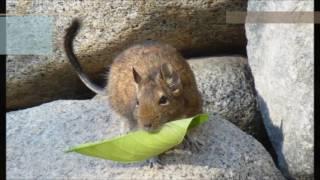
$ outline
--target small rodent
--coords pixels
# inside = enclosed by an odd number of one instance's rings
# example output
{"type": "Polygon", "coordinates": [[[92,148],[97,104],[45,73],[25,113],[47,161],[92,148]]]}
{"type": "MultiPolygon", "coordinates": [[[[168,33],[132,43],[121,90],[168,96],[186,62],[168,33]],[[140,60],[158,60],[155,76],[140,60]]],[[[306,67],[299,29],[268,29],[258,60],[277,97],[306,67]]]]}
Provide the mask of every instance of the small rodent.
{"type": "Polygon", "coordinates": [[[126,118],[130,129],[140,128],[147,130],[153,130],[165,123],[172,120],[193,116],[202,112],[202,99],[197,87],[196,81],[193,73],[187,61],[179,54],[177,50],[170,45],[152,41],[134,45],[125,50],[116,57],[112,63],[108,77],[108,83],[106,88],[99,87],[92,82],[83,71],[73,51],[73,41],[80,26],[79,20],[74,19],[71,25],[67,30],[64,44],[67,57],[81,79],[88,88],[99,94],[107,94],[109,102],[113,110],[121,116],[126,118]]]}
{"type": "Polygon", "coordinates": [[[133,45],[118,55],[114,60],[111,66],[108,76],[108,83],[105,89],[97,86],[89,79],[83,71],[76,57],[73,52],[72,42],[80,26],[79,20],[74,19],[71,26],[67,30],[65,38],[65,50],[68,58],[81,79],[88,88],[99,94],[107,94],[111,106],[113,110],[129,121],[130,129],[137,127],[148,130],[152,130],[171,120],[175,120],[180,118],[193,116],[202,112],[202,99],[197,87],[196,81],[193,73],[187,61],[178,53],[176,49],[169,45],[157,42],[148,42],[141,44],[133,45]]]}

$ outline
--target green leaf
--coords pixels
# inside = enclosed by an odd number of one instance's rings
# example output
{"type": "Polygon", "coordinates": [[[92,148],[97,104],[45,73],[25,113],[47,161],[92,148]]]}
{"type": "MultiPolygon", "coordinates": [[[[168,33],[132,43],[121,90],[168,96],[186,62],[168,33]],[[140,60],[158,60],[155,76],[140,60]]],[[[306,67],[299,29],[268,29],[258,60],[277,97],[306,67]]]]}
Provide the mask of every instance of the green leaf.
{"type": "Polygon", "coordinates": [[[189,129],[199,125],[208,120],[208,114],[200,114],[195,117],[179,120],[169,122],[165,124],[157,131],[153,132],[149,132],[141,130],[129,133],[125,135],[109,140],[105,140],[92,143],[88,143],[84,144],[74,147],[66,152],[75,152],[86,155],[101,158],[125,163],[145,160],[162,153],[181,143],[183,141],[184,137],[189,129]]]}

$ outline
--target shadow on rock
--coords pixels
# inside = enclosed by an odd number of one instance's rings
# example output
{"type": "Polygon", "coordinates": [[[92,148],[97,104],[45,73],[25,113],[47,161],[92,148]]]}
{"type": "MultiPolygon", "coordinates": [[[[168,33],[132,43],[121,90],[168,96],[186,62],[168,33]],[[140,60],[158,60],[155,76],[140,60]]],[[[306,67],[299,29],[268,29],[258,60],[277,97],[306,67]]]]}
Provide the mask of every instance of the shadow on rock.
{"type": "Polygon", "coordinates": [[[288,169],[288,165],[284,156],[283,151],[283,143],[284,139],[283,130],[283,120],[281,120],[281,124],[280,127],[276,126],[273,124],[269,114],[269,110],[267,105],[263,98],[258,94],[257,96],[259,103],[261,114],[259,118],[263,118],[264,123],[260,126],[262,131],[260,135],[261,139],[261,141],[266,148],[272,156],[274,161],[276,165],[287,179],[294,179],[289,173],[288,169]]]}

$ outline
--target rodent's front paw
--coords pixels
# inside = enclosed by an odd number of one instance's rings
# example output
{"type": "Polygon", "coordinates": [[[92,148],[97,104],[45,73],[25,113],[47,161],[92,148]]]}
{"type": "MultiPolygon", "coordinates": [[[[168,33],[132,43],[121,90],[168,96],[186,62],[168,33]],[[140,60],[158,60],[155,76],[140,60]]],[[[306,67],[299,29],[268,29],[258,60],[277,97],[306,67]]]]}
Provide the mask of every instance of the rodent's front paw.
{"type": "Polygon", "coordinates": [[[183,143],[185,145],[182,147],[187,148],[191,150],[191,152],[196,153],[200,152],[202,147],[204,143],[199,140],[199,139],[191,137],[190,135],[187,135],[183,143]]]}
{"type": "Polygon", "coordinates": [[[163,168],[163,164],[162,164],[160,159],[158,158],[160,157],[154,157],[148,160],[147,161],[149,165],[150,168],[162,169],[163,168]]]}

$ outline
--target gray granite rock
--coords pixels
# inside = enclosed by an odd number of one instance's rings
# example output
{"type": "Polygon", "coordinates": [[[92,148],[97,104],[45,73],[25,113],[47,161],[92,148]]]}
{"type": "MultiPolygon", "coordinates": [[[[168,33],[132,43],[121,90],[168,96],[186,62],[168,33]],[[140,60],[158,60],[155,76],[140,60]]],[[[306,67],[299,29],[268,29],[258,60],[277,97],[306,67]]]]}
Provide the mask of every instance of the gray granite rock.
{"type": "MultiPolygon", "coordinates": [[[[259,96],[259,104],[268,134],[277,154],[278,164],[285,175],[300,179],[312,178],[314,173],[313,163],[314,153],[314,71],[314,45],[313,40],[314,28],[313,24],[246,24],[246,33],[248,40],[247,50],[249,63],[255,80],[255,86],[259,96]]],[[[288,1],[266,0],[262,1],[248,0],[248,11],[313,11],[313,1],[309,0],[302,1],[294,0],[288,1]]]]}
{"type": "Polygon", "coordinates": [[[7,108],[20,108],[35,105],[55,99],[66,98],[74,98],[89,92],[79,80],[67,61],[63,49],[63,39],[64,31],[70,24],[73,17],[80,17],[83,21],[83,27],[76,38],[75,43],[75,50],[84,68],[93,79],[104,81],[103,74],[115,55],[128,46],[134,43],[149,39],[159,40],[173,45],[187,55],[206,52],[231,52],[245,50],[245,33],[243,25],[225,24],[225,17],[226,11],[245,11],[247,0],[236,0],[232,1],[226,0],[217,1],[205,0],[178,0],[160,1],[152,0],[146,1],[126,0],[102,1],[98,0],[68,1],[58,0],[54,1],[44,0],[12,0],[7,2],[7,14],[24,15],[54,15],[53,38],[53,55],[44,56],[28,55],[19,56],[9,55],[7,61],[7,108]]]}
{"type": "Polygon", "coordinates": [[[198,137],[204,144],[202,151],[196,154],[184,149],[177,149],[166,154],[161,158],[165,169],[150,169],[145,162],[129,164],[122,164],[106,160],[98,159],[74,153],[64,153],[64,151],[72,146],[87,142],[118,136],[120,126],[119,119],[111,113],[105,99],[96,98],[92,100],[80,100],[76,101],[60,100],[45,104],[32,108],[7,113],[7,179],[51,179],[55,178],[90,179],[192,179],[228,179],[232,178],[241,179],[283,179],[281,173],[275,166],[270,156],[261,144],[229,122],[217,116],[211,115],[210,120],[204,125],[198,127],[198,137]]]}
{"type": "Polygon", "coordinates": [[[255,91],[254,90],[253,78],[246,59],[239,56],[222,56],[218,57],[214,57],[191,59],[188,61],[192,68],[196,77],[198,87],[202,95],[204,111],[217,113],[226,119],[230,121],[246,132],[253,135],[258,134],[256,133],[258,123],[255,115],[257,111],[255,91]]]}

